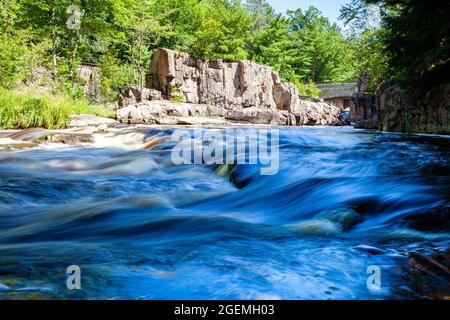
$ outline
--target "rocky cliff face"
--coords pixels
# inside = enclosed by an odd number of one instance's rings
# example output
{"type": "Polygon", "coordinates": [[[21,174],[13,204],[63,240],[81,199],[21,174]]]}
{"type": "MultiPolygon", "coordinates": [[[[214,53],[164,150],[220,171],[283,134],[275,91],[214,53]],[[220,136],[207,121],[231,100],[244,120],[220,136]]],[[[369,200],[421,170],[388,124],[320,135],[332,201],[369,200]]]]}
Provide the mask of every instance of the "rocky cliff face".
{"type": "Polygon", "coordinates": [[[296,87],[291,84],[282,84],[277,73],[267,67],[248,61],[226,62],[222,60],[211,60],[207,61],[194,58],[185,53],[177,53],[173,51],[159,48],[155,53],[151,65],[147,86],[161,91],[166,99],[175,99],[180,95],[185,103],[210,104],[228,109],[240,109],[248,107],[267,108],[276,108],[282,110],[287,110],[297,102],[298,93],[296,87]]]}
{"type": "Polygon", "coordinates": [[[379,129],[385,131],[412,133],[450,134],[450,84],[442,85],[424,92],[420,90],[415,91],[402,89],[393,82],[388,82],[381,86],[377,93],[376,100],[378,115],[379,129]]]}
{"type": "Polygon", "coordinates": [[[125,95],[121,100],[123,109],[118,112],[118,118],[123,122],[138,122],[152,123],[156,121],[163,115],[170,115],[172,109],[180,109],[173,104],[180,103],[191,104],[195,106],[209,105],[207,113],[191,111],[191,114],[211,115],[233,121],[240,121],[261,124],[288,125],[339,125],[343,123],[341,113],[339,109],[327,103],[321,102],[310,102],[301,100],[295,85],[282,83],[278,74],[270,68],[248,61],[203,60],[194,58],[187,54],[165,49],[158,49],[154,52],[146,87],[161,92],[162,98],[174,102],[171,104],[166,102],[148,101],[138,104],[127,104],[130,94],[125,95]],[[148,122],[145,115],[152,110],[157,110],[157,116],[152,116],[148,122]]]}

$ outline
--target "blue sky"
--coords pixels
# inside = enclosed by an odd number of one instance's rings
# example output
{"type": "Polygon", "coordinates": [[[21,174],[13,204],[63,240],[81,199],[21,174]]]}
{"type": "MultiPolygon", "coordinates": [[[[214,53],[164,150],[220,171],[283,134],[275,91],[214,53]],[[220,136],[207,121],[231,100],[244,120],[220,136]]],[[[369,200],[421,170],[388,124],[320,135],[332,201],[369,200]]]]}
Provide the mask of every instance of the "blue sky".
{"type": "Polygon", "coordinates": [[[272,6],[275,10],[279,12],[284,13],[289,9],[295,9],[299,8],[306,9],[311,5],[317,7],[323,14],[325,16],[329,18],[331,22],[338,22],[339,11],[342,5],[346,4],[351,2],[351,0],[267,0],[272,6]]]}

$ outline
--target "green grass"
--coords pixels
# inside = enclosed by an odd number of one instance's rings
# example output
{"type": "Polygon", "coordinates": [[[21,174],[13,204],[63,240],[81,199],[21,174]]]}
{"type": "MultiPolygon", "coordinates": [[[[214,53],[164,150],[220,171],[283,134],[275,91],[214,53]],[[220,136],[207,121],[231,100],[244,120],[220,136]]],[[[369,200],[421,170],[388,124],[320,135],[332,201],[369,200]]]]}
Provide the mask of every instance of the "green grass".
{"type": "Polygon", "coordinates": [[[7,90],[0,87],[0,129],[21,129],[33,127],[41,127],[49,129],[57,129],[66,128],[70,120],[70,115],[83,114],[91,114],[103,117],[115,118],[115,112],[102,106],[89,104],[85,99],[75,99],[62,95],[43,94],[31,89],[23,90],[7,90]]]}

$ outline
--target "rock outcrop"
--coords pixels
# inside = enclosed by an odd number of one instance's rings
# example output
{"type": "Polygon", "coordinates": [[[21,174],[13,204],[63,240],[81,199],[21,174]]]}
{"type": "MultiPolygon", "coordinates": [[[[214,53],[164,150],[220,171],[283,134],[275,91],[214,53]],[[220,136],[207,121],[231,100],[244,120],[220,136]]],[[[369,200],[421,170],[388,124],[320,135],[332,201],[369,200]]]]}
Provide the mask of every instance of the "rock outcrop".
{"type": "Polygon", "coordinates": [[[165,100],[161,100],[159,101],[149,101],[142,103],[130,105],[127,107],[117,110],[117,119],[123,123],[130,124],[150,124],[167,125],[210,124],[226,124],[227,122],[222,115],[219,109],[203,104],[175,103],[165,100]]]}
{"type": "Polygon", "coordinates": [[[107,126],[114,126],[118,124],[119,123],[115,120],[109,118],[99,117],[94,115],[88,114],[81,114],[79,115],[72,115],[68,126],[71,128],[81,127],[92,126],[100,126],[98,125],[107,126]]]}
{"type": "Polygon", "coordinates": [[[185,120],[190,117],[214,117],[223,121],[244,122],[259,124],[286,125],[343,125],[341,110],[328,103],[320,102],[310,102],[301,99],[295,85],[287,83],[282,83],[278,74],[270,68],[248,61],[205,60],[194,58],[187,54],[165,49],[158,49],[154,52],[146,87],[143,102],[137,104],[138,91],[129,88],[121,92],[120,104],[122,108],[117,111],[118,120],[124,123],[148,123],[171,124],[185,120]],[[158,91],[164,100],[158,100],[158,91]]]}
{"type": "Polygon", "coordinates": [[[401,88],[393,82],[387,82],[380,87],[377,93],[376,100],[379,125],[379,130],[397,132],[412,133],[450,134],[450,84],[441,85],[425,91],[421,90],[406,90],[401,88]]]}
{"type": "Polygon", "coordinates": [[[147,87],[161,91],[166,99],[172,100],[180,96],[186,103],[209,104],[228,109],[241,109],[249,107],[266,108],[276,108],[282,110],[287,110],[296,103],[295,98],[298,94],[295,86],[291,84],[282,84],[277,73],[268,67],[262,66],[249,61],[226,62],[222,60],[208,60],[196,59],[185,53],[178,53],[171,50],[159,49],[155,51],[151,66],[150,74],[147,80],[147,87]]]}

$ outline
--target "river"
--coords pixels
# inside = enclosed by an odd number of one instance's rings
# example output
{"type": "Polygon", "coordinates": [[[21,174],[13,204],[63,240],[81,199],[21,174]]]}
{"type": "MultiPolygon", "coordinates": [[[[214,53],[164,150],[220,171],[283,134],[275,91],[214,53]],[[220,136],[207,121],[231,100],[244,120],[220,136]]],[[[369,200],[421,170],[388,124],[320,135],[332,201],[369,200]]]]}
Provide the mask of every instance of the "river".
{"type": "MultiPolygon", "coordinates": [[[[300,128],[280,128],[279,150],[280,154],[279,172],[274,175],[260,175],[259,165],[240,165],[222,168],[205,165],[174,165],[171,160],[172,143],[164,142],[148,150],[130,150],[92,146],[39,147],[20,151],[0,153],[0,299],[397,299],[442,298],[450,295],[449,274],[445,269],[424,263],[430,257],[447,256],[450,245],[449,192],[450,178],[450,139],[445,137],[395,134],[358,130],[348,127],[304,127],[300,128]],[[66,268],[77,264],[81,270],[81,290],[68,290],[66,268]],[[379,286],[374,289],[367,284],[373,270],[379,270],[379,286]]],[[[171,133],[170,129],[147,129],[148,137],[164,137],[171,133]]]]}

